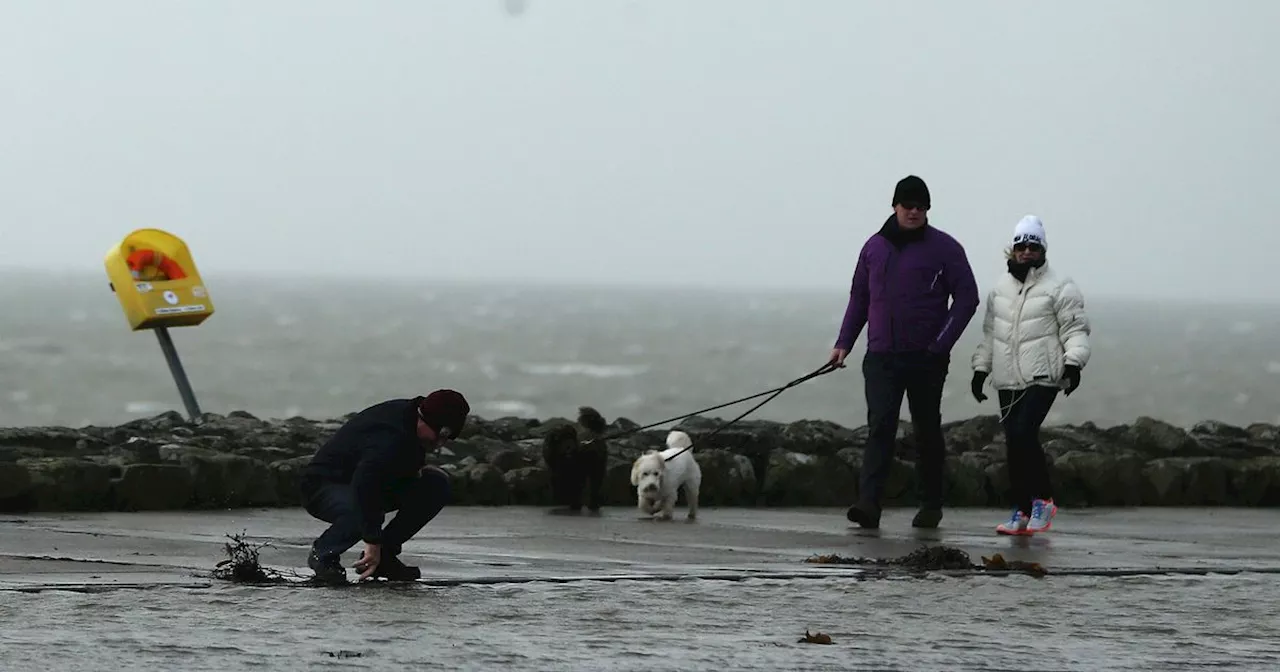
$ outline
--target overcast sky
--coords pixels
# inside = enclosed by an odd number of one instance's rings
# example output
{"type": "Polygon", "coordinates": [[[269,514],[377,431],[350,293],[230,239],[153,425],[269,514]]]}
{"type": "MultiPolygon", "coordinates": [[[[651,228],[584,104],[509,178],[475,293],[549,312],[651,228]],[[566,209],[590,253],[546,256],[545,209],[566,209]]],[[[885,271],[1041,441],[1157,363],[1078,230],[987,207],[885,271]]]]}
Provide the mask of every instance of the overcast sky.
{"type": "Polygon", "coordinates": [[[395,276],[830,287],[848,284],[859,247],[888,214],[894,182],[910,172],[924,177],[933,192],[932,222],[960,238],[985,289],[1002,267],[1001,251],[1021,215],[1036,212],[1046,221],[1051,259],[1090,294],[1280,299],[1280,284],[1249,279],[1275,264],[1280,61],[1280,1],[882,2],[844,0],[682,0],[248,1],[2,0],[0,4],[0,266],[100,271],[104,252],[132,228],[156,226],[185,236],[205,277],[271,270],[395,276]]]}

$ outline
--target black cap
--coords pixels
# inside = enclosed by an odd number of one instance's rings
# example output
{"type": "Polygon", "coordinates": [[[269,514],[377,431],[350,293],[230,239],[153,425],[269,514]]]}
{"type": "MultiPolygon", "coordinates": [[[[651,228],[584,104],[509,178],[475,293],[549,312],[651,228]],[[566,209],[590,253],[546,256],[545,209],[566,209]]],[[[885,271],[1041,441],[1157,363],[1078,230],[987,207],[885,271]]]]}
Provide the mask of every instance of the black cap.
{"type": "Polygon", "coordinates": [[[896,206],[903,203],[921,205],[928,209],[931,205],[930,194],[927,186],[922,179],[914,175],[909,175],[897,183],[891,205],[896,206]]]}

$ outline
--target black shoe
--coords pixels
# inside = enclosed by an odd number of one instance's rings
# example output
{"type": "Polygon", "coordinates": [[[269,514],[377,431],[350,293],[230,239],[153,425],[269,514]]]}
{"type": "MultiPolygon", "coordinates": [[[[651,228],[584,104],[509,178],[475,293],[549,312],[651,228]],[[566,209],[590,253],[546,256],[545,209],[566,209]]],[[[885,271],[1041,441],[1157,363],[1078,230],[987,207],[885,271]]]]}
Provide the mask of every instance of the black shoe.
{"type": "Polygon", "coordinates": [[[881,513],[877,508],[873,510],[869,507],[856,504],[848,508],[846,516],[849,521],[856,523],[863,528],[870,529],[878,529],[880,521],[881,513]]]}
{"type": "Polygon", "coordinates": [[[422,577],[419,568],[405,565],[397,556],[389,556],[381,559],[372,576],[384,578],[390,581],[416,581],[422,577]]]}
{"type": "Polygon", "coordinates": [[[318,582],[335,585],[347,583],[346,569],[341,566],[338,555],[327,556],[322,559],[313,549],[308,558],[308,565],[315,573],[315,578],[318,582]]]}
{"type": "Polygon", "coordinates": [[[913,519],[912,526],[916,528],[937,528],[943,516],[943,513],[940,507],[922,507],[917,513],[913,519]]]}

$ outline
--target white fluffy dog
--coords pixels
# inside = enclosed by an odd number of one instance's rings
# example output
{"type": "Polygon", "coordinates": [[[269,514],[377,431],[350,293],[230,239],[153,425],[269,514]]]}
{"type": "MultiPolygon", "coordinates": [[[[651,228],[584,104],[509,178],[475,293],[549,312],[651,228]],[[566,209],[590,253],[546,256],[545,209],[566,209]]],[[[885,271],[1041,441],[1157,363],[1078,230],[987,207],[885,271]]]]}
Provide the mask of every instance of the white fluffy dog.
{"type": "Polygon", "coordinates": [[[669,433],[666,440],[667,448],[661,452],[649,450],[634,461],[631,476],[631,484],[637,487],[638,508],[644,514],[652,516],[656,513],[659,520],[671,520],[679,489],[683,487],[688,507],[687,519],[694,520],[697,514],[699,490],[702,476],[700,468],[693,455],[692,442],[687,433],[676,430],[669,433]],[[667,457],[680,453],[668,462],[667,457]]]}

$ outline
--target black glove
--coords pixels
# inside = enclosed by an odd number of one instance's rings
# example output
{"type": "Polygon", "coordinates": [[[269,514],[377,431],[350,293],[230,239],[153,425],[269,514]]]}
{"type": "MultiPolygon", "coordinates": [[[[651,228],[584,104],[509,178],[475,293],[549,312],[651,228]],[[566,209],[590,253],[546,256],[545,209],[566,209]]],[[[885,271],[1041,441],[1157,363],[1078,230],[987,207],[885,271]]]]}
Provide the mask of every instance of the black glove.
{"type": "Polygon", "coordinates": [[[971,383],[971,390],[975,399],[980,403],[986,400],[987,396],[982,392],[982,388],[989,373],[981,371],[974,371],[971,383]]]}
{"type": "Polygon", "coordinates": [[[1068,364],[1064,366],[1064,372],[1063,376],[1067,383],[1064,394],[1068,397],[1080,385],[1080,369],[1077,365],[1068,364]]]}

